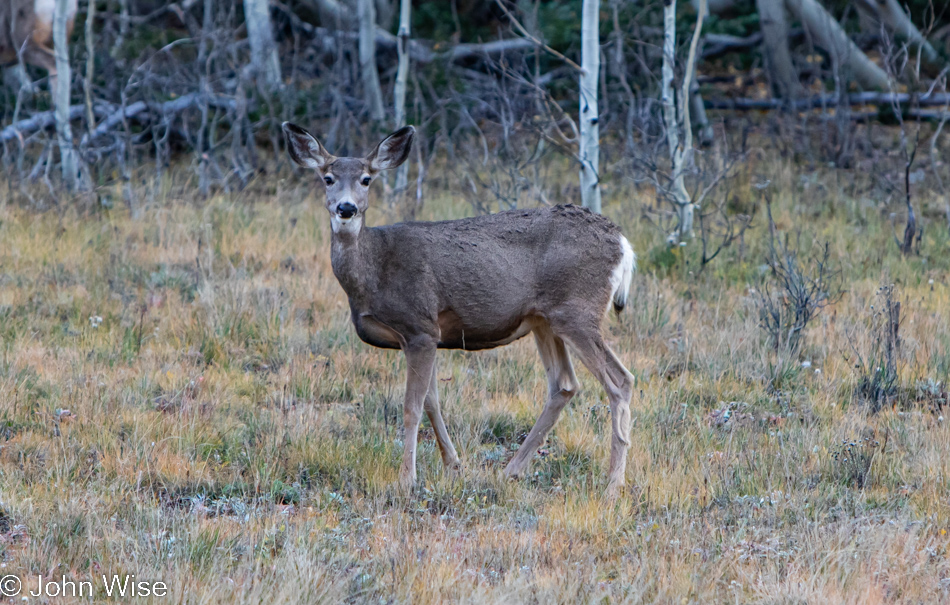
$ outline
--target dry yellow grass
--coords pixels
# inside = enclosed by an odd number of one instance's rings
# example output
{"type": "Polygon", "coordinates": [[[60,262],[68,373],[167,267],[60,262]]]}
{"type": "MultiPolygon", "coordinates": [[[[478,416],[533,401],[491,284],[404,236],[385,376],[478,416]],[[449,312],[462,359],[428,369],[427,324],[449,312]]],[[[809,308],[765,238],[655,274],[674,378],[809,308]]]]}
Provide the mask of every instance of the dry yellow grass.
{"type": "MultiPolygon", "coordinates": [[[[900,258],[881,211],[851,198],[840,176],[819,172],[808,176],[830,193],[821,201],[804,191],[788,165],[773,174],[777,225],[830,243],[846,294],[814,320],[801,353],[789,361],[777,391],[767,383],[774,361],[758,323],[754,290],[759,287],[766,231],[759,220],[739,253],[736,246],[700,272],[692,248],[663,253],[662,237],[637,218],[646,193],[616,186],[608,190],[605,212],[621,224],[641,257],[632,304],[622,320],[608,320],[609,341],[638,378],[626,496],[615,507],[602,500],[610,423],[604,394],[582,369],[583,391],[565,411],[527,481],[506,482],[499,473],[540,410],[545,393],[543,372],[530,339],[484,353],[441,352],[438,370],[446,420],[466,465],[460,480],[446,478],[427,424],[420,448],[420,488],[407,498],[392,488],[399,460],[404,362],[397,352],[376,350],[359,342],[349,324],[347,303],[329,268],[328,221],[319,198],[293,179],[199,203],[172,186],[136,218],[121,210],[35,212],[0,206],[0,571],[21,576],[31,588],[37,576],[92,581],[103,600],[100,576],[127,573],[168,584],[170,595],[155,602],[212,603],[382,602],[935,603],[950,599],[947,531],[950,527],[950,429],[939,403],[950,373],[950,313],[947,234],[935,224],[925,232],[922,257],[900,258]],[[883,282],[896,282],[904,313],[899,394],[882,412],[872,415],[856,396],[855,356],[871,350],[870,309],[883,282]]],[[[447,193],[427,201],[424,219],[460,216],[467,208],[447,193]]]]}

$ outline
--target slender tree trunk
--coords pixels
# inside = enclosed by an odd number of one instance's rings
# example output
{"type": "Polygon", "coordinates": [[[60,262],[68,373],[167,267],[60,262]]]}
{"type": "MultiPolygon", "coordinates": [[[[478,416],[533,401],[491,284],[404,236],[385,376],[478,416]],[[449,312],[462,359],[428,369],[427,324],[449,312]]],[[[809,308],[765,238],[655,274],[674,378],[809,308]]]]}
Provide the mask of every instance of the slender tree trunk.
{"type": "Polygon", "coordinates": [[[256,77],[264,82],[268,90],[274,90],[280,87],[281,83],[280,63],[276,45],[273,36],[268,0],[244,0],[244,7],[246,27],[251,50],[251,63],[256,77]]]}
{"type": "Polygon", "coordinates": [[[376,18],[375,22],[377,26],[388,32],[391,28],[395,17],[397,16],[396,7],[398,6],[401,13],[401,0],[375,0],[376,18]]]}
{"type": "Polygon", "coordinates": [[[330,26],[348,29],[355,26],[357,20],[352,11],[338,0],[303,0],[303,3],[309,6],[318,13],[321,23],[330,26]]]}
{"type": "Polygon", "coordinates": [[[672,240],[680,241],[693,236],[694,205],[685,184],[685,172],[691,159],[692,149],[692,132],[690,120],[690,101],[691,87],[698,44],[706,9],[706,0],[700,0],[696,25],[691,42],[686,64],[683,71],[683,83],[677,95],[674,89],[674,68],[676,56],[676,0],[664,0],[664,38],[661,77],[661,102],[671,162],[671,195],[678,214],[679,224],[672,240]]]}
{"type": "Polygon", "coordinates": [[[707,116],[704,102],[699,89],[699,85],[696,82],[696,65],[697,61],[693,66],[691,75],[692,83],[690,91],[690,97],[692,121],[692,125],[697,131],[699,139],[701,145],[708,145],[712,143],[714,138],[714,133],[707,116]]]}
{"type": "Polygon", "coordinates": [[[128,0],[117,0],[119,5],[119,34],[115,39],[110,53],[113,58],[116,58],[124,42],[128,35],[130,24],[130,18],[128,0]]]}
{"type": "Polygon", "coordinates": [[[862,15],[867,21],[869,27],[878,31],[882,24],[888,32],[901,38],[920,50],[921,58],[926,65],[934,65],[940,62],[939,56],[935,49],[917,28],[898,0],[857,0],[855,3],[862,15]]]}
{"type": "Polygon", "coordinates": [[[91,134],[96,127],[92,101],[92,88],[94,77],[95,47],[94,44],[94,23],[96,7],[96,0],[88,0],[88,6],[85,26],[86,58],[86,72],[84,82],[84,94],[85,98],[87,131],[91,134]]]}
{"type": "Polygon", "coordinates": [[[601,212],[601,194],[599,184],[599,137],[598,94],[600,50],[599,39],[599,0],[583,0],[582,17],[582,72],[580,78],[580,137],[579,154],[581,163],[580,178],[582,205],[596,212],[601,212]]]}
{"type": "Polygon", "coordinates": [[[385,116],[381,88],[375,54],[375,22],[376,18],[374,0],[359,0],[359,53],[361,74],[363,82],[365,99],[370,111],[370,116],[374,121],[381,122],[385,116]]]}
{"type": "Polygon", "coordinates": [[[68,0],[56,0],[53,22],[53,35],[57,76],[54,93],[54,103],[58,138],[61,155],[63,181],[67,189],[71,191],[78,189],[79,181],[78,161],[74,147],[71,127],[69,119],[71,74],[67,41],[68,0]]]}
{"type": "Polygon", "coordinates": [[[787,5],[791,12],[803,25],[807,33],[815,40],[818,45],[830,54],[837,68],[848,71],[862,87],[869,89],[888,89],[892,86],[890,80],[885,72],[868,58],[850,39],[834,18],[815,0],[787,0],[787,5]]]}
{"type": "Polygon", "coordinates": [[[779,97],[785,100],[792,100],[802,95],[802,89],[797,71],[792,60],[789,49],[789,29],[784,0],[755,0],[759,16],[767,67],[775,90],[779,97]]]}
{"type": "MultiPolygon", "coordinates": [[[[398,64],[394,92],[395,125],[397,129],[406,125],[406,96],[410,58],[408,48],[410,35],[411,0],[401,0],[398,36],[398,64]]],[[[395,190],[401,192],[405,190],[408,184],[408,174],[409,162],[404,162],[397,170],[395,190]]]]}

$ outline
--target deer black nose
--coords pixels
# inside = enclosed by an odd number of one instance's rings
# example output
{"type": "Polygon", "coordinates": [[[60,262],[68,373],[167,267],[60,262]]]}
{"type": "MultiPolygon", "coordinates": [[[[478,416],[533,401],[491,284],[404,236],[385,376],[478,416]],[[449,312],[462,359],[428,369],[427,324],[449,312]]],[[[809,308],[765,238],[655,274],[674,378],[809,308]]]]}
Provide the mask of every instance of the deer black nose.
{"type": "Polygon", "coordinates": [[[341,218],[348,219],[354,216],[358,211],[357,207],[353,203],[345,202],[337,206],[337,213],[341,218]]]}

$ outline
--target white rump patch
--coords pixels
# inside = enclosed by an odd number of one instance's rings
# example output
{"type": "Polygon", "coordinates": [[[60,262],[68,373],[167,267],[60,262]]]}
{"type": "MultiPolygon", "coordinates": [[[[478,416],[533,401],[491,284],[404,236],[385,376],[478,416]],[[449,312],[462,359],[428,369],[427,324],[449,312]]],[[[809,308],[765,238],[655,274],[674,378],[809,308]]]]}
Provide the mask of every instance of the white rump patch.
{"type": "Polygon", "coordinates": [[[622,255],[620,260],[613,270],[610,277],[611,295],[611,300],[608,304],[608,311],[612,305],[620,309],[625,307],[628,297],[633,273],[636,267],[636,256],[628,240],[622,235],[620,235],[619,244],[621,248],[622,255]]]}
{"type": "MultiPolygon", "coordinates": [[[[34,12],[38,20],[42,23],[51,27],[55,10],[55,0],[34,0],[34,12]]],[[[78,0],[68,0],[67,5],[67,11],[68,19],[74,19],[76,13],[78,8],[78,0]]]]}

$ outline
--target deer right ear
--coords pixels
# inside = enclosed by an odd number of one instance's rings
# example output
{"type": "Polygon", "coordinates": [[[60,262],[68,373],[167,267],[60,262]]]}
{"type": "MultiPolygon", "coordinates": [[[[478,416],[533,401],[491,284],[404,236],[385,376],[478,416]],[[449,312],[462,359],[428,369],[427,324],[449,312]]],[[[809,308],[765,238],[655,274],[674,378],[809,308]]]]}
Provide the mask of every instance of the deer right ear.
{"type": "Polygon", "coordinates": [[[372,171],[377,172],[395,168],[405,162],[409,155],[415,130],[413,126],[406,126],[390,135],[381,142],[377,146],[366,158],[372,171]]]}
{"type": "Polygon", "coordinates": [[[282,128],[286,136],[288,152],[294,162],[303,167],[313,169],[319,169],[330,163],[335,158],[327,152],[315,137],[302,128],[289,122],[283,122],[282,128]]]}

